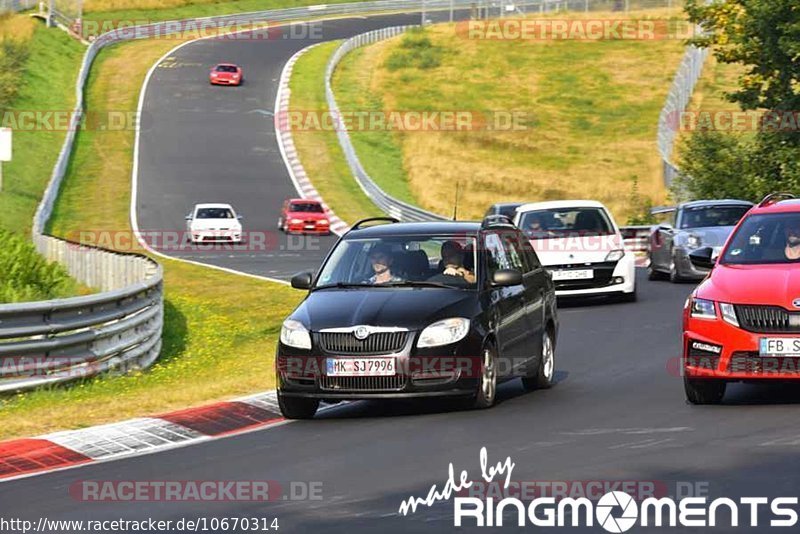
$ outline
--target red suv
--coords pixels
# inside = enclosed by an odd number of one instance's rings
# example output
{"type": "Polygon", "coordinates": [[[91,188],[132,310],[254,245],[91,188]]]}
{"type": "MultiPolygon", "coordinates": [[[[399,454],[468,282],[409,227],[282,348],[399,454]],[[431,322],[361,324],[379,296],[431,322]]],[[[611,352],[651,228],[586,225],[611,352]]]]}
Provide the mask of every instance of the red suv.
{"type": "Polygon", "coordinates": [[[278,227],[281,231],[289,233],[299,233],[306,234],[310,233],[327,235],[331,233],[329,217],[320,201],[297,198],[295,199],[288,199],[284,201],[278,223],[278,227]]]}
{"type": "Polygon", "coordinates": [[[695,404],[717,404],[723,399],[728,381],[800,380],[800,200],[789,194],[780,193],[769,196],[746,214],[736,227],[716,261],[712,258],[713,248],[701,248],[690,254],[691,261],[699,268],[713,269],[710,274],[694,291],[687,301],[683,318],[683,363],[685,391],[688,400],[695,404]]]}

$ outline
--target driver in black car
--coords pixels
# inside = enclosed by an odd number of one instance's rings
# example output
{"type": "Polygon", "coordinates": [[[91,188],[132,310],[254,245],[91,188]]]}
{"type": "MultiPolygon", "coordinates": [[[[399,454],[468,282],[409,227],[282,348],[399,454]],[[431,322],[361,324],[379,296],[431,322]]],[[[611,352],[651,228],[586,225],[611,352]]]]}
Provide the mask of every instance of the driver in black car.
{"type": "Polygon", "coordinates": [[[374,274],[366,282],[370,284],[382,284],[398,282],[402,282],[403,279],[392,273],[391,269],[393,262],[393,257],[390,249],[383,245],[377,245],[369,252],[369,258],[374,274]]]}
{"type": "Polygon", "coordinates": [[[428,281],[444,283],[452,286],[455,281],[455,285],[470,285],[476,283],[476,278],[475,274],[464,266],[465,250],[458,242],[450,240],[443,243],[441,247],[441,254],[443,271],[430,279],[428,281]]]}

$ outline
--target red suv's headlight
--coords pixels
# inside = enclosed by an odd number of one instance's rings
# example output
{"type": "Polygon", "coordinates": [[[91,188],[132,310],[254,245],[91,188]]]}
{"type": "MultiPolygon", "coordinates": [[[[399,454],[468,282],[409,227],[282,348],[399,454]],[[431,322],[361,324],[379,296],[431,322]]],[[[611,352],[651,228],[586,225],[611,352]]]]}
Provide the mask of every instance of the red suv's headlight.
{"type": "Polygon", "coordinates": [[[693,298],[691,302],[691,316],[695,318],[706,319],[717,319],[715,304],[714,301],[703,299],[693,298]]]}

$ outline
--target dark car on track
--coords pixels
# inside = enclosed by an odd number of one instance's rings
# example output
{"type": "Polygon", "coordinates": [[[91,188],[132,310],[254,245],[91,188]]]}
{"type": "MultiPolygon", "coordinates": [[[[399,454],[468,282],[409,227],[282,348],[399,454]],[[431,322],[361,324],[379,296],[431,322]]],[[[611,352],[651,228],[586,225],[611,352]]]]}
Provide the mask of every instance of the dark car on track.
{"type": "Polygon", "coordinates": [[[675,207],[653,209],[655,215],[668,215],[670,219],[653,228],[649,239],[648,264],[648,278],[654,280],[667,278],[673,282],[688,280],[700,280],[708,274],[708,270],[694,266],[688,256],[699,248],[710,247],[719,252],[740,219],[752,208],[753,204],[747,201],[725,199],[727,200],[701,200],[683,203],[675,207]]]}
{"type": "Polygon", "coordinates": [[[500,215],[508,218],[513,221],[515,217],[517,208],[528,203],[529,202],[503,202],[499,203],[495,203],[489,207],[483,217],[487,217],[495,215],[500,215]]]}
{"type": "Polygon", "coordinates": [[[276,354],[278,402],[286,418],[311,418],[322,400],[377,399],[456,396],[468,399],[477,409],[493,406],[498,382],[521,376],[526,389],[547,388],[553,383],[558,323],[554,285],[526,237],[504,217],[490,217],[481,222],[446,222],[400,223],[390,218],[364,219],[339,239],[315,277],[309,272],[294,275],[291,286],[310,292],[283,324],[276,354]]]}

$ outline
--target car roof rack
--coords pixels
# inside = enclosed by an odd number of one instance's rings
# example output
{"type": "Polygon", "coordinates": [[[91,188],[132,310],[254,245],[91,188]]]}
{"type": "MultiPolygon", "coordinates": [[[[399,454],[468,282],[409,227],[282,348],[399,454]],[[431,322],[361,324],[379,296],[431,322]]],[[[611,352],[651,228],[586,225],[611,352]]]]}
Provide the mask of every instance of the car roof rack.
{"type": "Polygon", "coordinates": [[[779,192],[767,195],[758,205],[758,207],[763,207],[768,206],[777,202],[781,199],[793,199],[797,198],[794,194],[787,192],[779,192]]]}
{"type": "Polygon", "coordinates": [[[508,216],[497,214],[492,215],[488,215],[482,220],[481,227],[483,229],[496,226],[506,226],[515,227],[512,220],[508,216]]]}
{"type": "Polygon", "coordinates": [[[355,230],[359,229],[367,223],[373,222],[377,222],[396,223],[400,222],[399,219],[392,217],[375,217],[371,218],[368,218],[357,221],[351,228],[351,230],[355,230]]]}

